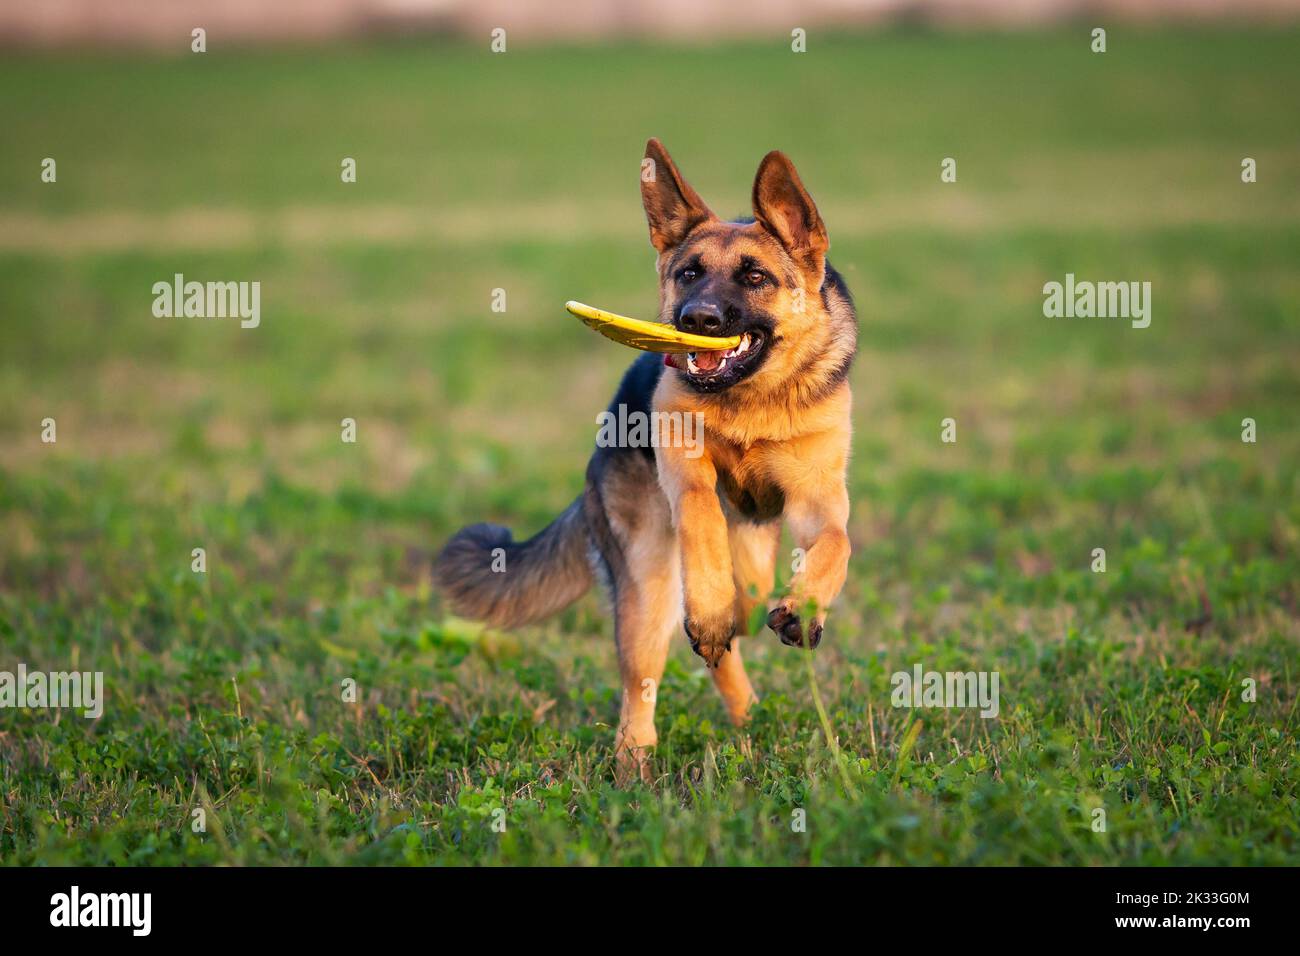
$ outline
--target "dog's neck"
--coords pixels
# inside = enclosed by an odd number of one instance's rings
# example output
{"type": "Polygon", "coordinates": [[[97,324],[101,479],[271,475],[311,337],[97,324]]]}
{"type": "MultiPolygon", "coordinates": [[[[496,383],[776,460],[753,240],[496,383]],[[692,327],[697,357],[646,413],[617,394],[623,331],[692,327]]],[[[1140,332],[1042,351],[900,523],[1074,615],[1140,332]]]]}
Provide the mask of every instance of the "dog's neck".
{"type": "Polygon", "coordinates": [[[721,440],[742,449],[764,442],[780,442],[841,426],[851,406],[851,392],[847,380],[841,380],[832,388],[816,395],[794,388],[760,393],[734,388],[720,394],[700,394],[691,390],[673,376],[665,376],[655,396],[655,407],[660,410],[702,414],[706,446],[710,440],[721,440]]]}

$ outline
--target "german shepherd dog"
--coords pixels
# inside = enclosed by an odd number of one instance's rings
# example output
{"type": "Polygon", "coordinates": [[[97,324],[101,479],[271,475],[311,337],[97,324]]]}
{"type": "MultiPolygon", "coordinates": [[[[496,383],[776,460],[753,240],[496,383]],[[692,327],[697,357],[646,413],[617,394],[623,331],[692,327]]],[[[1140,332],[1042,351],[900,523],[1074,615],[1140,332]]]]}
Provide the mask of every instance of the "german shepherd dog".
{"type": "Polygon", "coordinates": [[[501,525],[477,524],[458,531],[434,562],[435,583],[454,612],[501,627],[519,626],[563,609],[600,580],[612,603],[623,694],[616,744],[621,767],[634,766],[648,779],[647,758],[656,741],[654,701],[671,640],[681,622],[694,652],[704,659],[734,723],[743,724],[756,697],[742,663],[737,634],[771,593],[783,518],[798,549],[791,583],[772,602],[766,625],[788,646],[818,647],[827,609],[844,584],[850,552],[846,471],[850,445],[851,396],[847,376],[856,348],[856,315],[849,291],[825,258],[829,242],[824,222],[789,158],[775,150],[758,167],[752,191],[753,217],[727,222],[716,217],[682,176],[659,140],[649,140],[642,170],[642,199],[657,260],[661,320],[692,334],[743,337],[734,349],[668,357],[647,353],[631,364],[612,402],[611,413],[640,411],[654,424],[672,421],[661,413],[703,414],[703,448],[685,449],[665,435],[654,447],[598,447],[588,463],[584,493],[544,530],[520,543],[501,525]]]}

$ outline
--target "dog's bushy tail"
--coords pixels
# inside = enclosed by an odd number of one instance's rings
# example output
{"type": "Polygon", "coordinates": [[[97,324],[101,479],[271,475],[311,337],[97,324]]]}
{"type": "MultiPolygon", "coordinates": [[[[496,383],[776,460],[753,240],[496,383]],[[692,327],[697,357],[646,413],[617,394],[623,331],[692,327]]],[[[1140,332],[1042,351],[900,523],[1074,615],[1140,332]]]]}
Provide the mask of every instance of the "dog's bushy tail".
{"type": "Polygon", "coordinates": [[[594,582],[587,555],[587,530],[580,497],[538,534],[523,542],[515,542],[509,528],[484,522],[460,529],[448,542],[434,562],[434,581],[455,614],[500,627],[513,627],[541,619],[566,607],[586,592],[594,582]]]}

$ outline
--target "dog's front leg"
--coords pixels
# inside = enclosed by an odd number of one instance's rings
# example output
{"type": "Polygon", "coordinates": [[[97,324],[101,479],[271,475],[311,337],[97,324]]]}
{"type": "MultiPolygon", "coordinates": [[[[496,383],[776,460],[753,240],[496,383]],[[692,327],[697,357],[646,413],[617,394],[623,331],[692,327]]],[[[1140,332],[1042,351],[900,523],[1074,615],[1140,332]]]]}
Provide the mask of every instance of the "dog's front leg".
{"type": "Polygon", "coordinates": [[[820,642],[828,608],[845,583],[851,548],[847,532],[849,501],[845,480],[847,456],[847,433],[807,441],[784,463],[786,474],[792,477],[787,484],[784,517],[801,552],[796,554],[795,571],[786,593],[769,613],[768,625],[786,645],[816,647],[820,642]]]}
{"type": "Polygon", "coordinates": [[[786,516],[797,546],[805,551],[802,557],[803,567],[792,579],[787,593],[769,613],[768,625],[786,645],[816,647],[820,642],[828,607],[844,584],[851,549],[846,529],[848,510],[847,495],[843,494],[842,509],[837,501],[828,508],[825,502],[787,504],[786,516]]]}
{"type": "Polygon", "coordinates": [[[716,492],[717,475],[713,462],[707,454],[694,458],[687,457],[680,448],[656,448],[660,483],[670,503],[681,554],[685,612],[685,628],[693,648],[709,666],[716,667],[729,649],[736,632],[734,612],[735,589],[725,516],[716,492]]]}

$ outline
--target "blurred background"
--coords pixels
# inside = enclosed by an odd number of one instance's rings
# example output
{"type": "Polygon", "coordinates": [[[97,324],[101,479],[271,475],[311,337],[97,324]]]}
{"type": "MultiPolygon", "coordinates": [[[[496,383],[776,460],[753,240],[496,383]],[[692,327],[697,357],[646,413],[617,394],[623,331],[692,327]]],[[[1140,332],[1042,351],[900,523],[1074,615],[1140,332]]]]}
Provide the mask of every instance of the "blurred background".
{"type": "Polygon", "coordinates": [[[1279,22],[1295,19],[1299,0],[749,0],[745,3],[690,0],[468,0],[232,0],[45,0],[37,4],[5,0],[0,3],[0,41],[37,44],[106,43],[172,47],[176,37],[199,25],[226,40],[258,41],[336,38],[365,34],[437,32],[476,37],[496,27],[510,26],[521,40],[562,39],[604,40],[634,36],[703,42],[738,36],[758,36],[793,27],[857,28],[903,23],[956,27],[988,26],[1030,28],[1071,19],[1088,18],[1109,23],[1235,20],[1279,22]]]}

